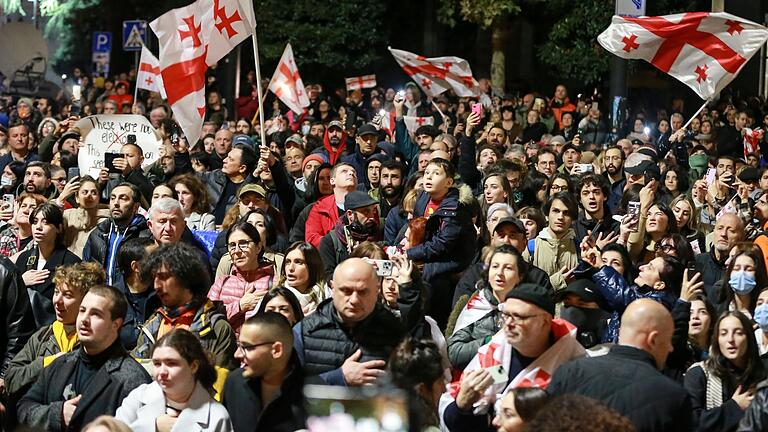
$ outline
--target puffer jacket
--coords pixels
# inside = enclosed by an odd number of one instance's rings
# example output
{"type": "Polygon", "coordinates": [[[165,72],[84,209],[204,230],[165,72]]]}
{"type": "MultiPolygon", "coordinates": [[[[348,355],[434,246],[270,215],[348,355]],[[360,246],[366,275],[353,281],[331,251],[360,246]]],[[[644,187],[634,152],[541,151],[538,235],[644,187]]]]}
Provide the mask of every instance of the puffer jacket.
{"type": "Polygon", "coordinates": [[[247,291],[251,290],[255,293],[264,295],[272,288],[273,284],[275,271],[272,263],[266,263],[257,269],[249,272],[242,272],[235,266],[233,266],[229,275],[217,278],[208,293],[208,298],[213,301],[221,301],[225,308],[227,319],[237,336],[245,319],[255,314],[256,310],[245,312],[240,309],[240,300],[247,291]]]}
{"type": "MultiPolygon", "coordinates": [[[[207,300],[197,311],[188,330],[197,336],[204,348],[214,356],[215,365],[230,370],[236,368],[238,364],[234,356],[237,347],[235,337],[231,327],[227,322],[223,305],[207,300]]],[[[146,321],[138,338],[136,348],[130,353],[135,359],[148,359],[152,347],[157,340],[157,336],[163,319],[162,315],[156,312],[146,321]]]]}
{"type": "MultiPolygon", "coordinates": [[[[482,294],[490,303],[494,307],[488,313],[473,323],[461,329],[454,332],[447,340],[448,346],[448,355],[451,363],[454,368],[463,370],[476,354],[478,349],[490,340],[502,327],[502,321],[497,307],[499,303],[490,288],[486,283],[482,290],[482,294]]],[[[461,301],[455,306],[462,309],[466,306],[466,301],[461,301]]]]}
{"type": "MultiPolygon", "coordinates": [[[[407,255],[410,260],[424,263],[423,280],[428,284],[432,282],[439,276],[458,273],[467,268],[475,257],[476,231],[471,219],[470,205],[474,199],[470,187],[463,185],[458,188],[451,188],[448,193],[443,199],[439,207],[429,218],[426,225],[424,242],[408,250],[407,255]]],[[[414,217],[424,216],[431,197],[425,192],[420,192],[414,210],[414,217]]]]}
{"type": "Polygon", "coordinates": [[[396,317],[381,304],[377,303],[371,314],[352,328],[344,326],[337,314],[332,299],[327,299],[318,306],[317,310],[294,327],[295,350],[302,364],[306,376],[319,376],[320,380],[329,385],[346,385],[341,367],[345,360],[359,349],[363,352],[359,362],[388,359],[391,352],[405,335],[405,330],[400,320],[396,317]]]}
{"type": "Polygon", "coordinates": [[[322,237],[332,230],[339,218],[339,210],[336,204],[335,195],[331,194],[318,200],[312,207],[307,218],[305,226],[305,240],[310,243],[316,248],[319,248],[322,237]]]}
{"type": "Polygon", "coordinates": [[[654,290],[650,287],[646,286],[629,285],[623,276],[610,266],[604,266],[590,277],[595,283],[599,293],[605,301],[606,311],[612,313],[606,329],[606,333],[603,337],[603,342],[612,343],[617,343],[621,316],[628,305],[635,300],[643,298],[650,298],[662,304],[671,312],[679,298],[670,290],[654,290]]]}
{"type": "Polygon", "coordinates": [[[30,336],[34,331],[34,320],[27,291],[21,276],[12,262],[0,255],[0,316],[3,324],[0,328],[0,378],[3,378],[12,359],[24,346],[30,336]]]}
{"type": "Polygon", "coordinates": [[[549,229],[550,228],[544,228],[534,242],[534,249],[530,257],[530,262],[535,266],[540,268],[545,272],[550,275],[550,280],[556,292],[562,291],[566,288],[567,284],[560,270],[564,267],[570,269],[574,267],[578,264],[578,257],[577,246],[575,240],[575,233],[572,228],[562,239],[556,239],[549,229]]]}

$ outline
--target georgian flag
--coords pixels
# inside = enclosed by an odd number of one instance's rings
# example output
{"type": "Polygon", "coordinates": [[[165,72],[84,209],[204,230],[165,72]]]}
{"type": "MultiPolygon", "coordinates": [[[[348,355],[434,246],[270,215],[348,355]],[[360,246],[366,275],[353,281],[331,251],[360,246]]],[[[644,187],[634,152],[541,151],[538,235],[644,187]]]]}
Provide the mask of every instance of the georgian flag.
{"type": "Polygon", "coordinates": [[[294,57],[291,45],[288,43],[283,53],[268,87],[274,94],[294,112],[301,114],[310,104],[310,102],[304,88],[304,85],[294,60],[294,57]]]}
{"type": "MultiPolygon", "coordinates": [[[[434,117],[405,116],[403,117],[407,130],[412,134],[422,125],[434,125],[434,117]]],[[[387,114],[381,117],[381,128],[389,131],[390,136],[394,134],[396,116],[394,112],[388,112],[387,114]]]]}
{"type": "Polygon", "coordinates": [[[394,49],[390,47],[390,51],[398,63],[404,70],[428,96],[434,97],[451,88],[459,97],[475,97],[480,95],[479,83],[473,78],[469,63],[465,60],[458,57],[452,56],[429,58],[402,50],[394,49]]]}
{"type": "MultiPolygon", "coordinates": [[[[480,401],[474,405],[474,414],[481,414],[487,412],[488,408],[502,395],[511,389],[526,387],[535,387],[546,389],[557,368],[570,360],[586,356],[586,351],[576,339],[577,328],[565,320],[553,319],[551,323],[551,329],[556,341],[551,347],[537,358],[526,368],[519,373],[509,382],[492,384],[486,391],[480,401]]],[[[490,342],[480,347],[477,353],[466,367],[461,375],[448,386],[447,391],[441,396],[439,404],[440,419],[443,415],[447,406],[455,399],[458,394],[463,376],[470,372],[479,369],[500,365],[509,368],[513,348],[507,341],[505,331],[503,328],[493,336],[490,342]]]]}
{"type": "Polygon", "coordinates": [[[139,67],[137,74],[136,83],[138,88],[154,92],[159,93],[163,99],[167,98],[163,84],[159,61],[146,46],[142,46],[139,67]]]}
{"type": "Polygon", "coordinates": [[[482,293],[482,291],[476,291],[470,298],[468,302],[459,314],[453,332],[454,333],[468,326],[477,321],[497,308],[491,304],[482,293]]]}
{"type": "Polygon", "coordinates": [[[253,33],[255,21],[251,3],[247,0],[198,0],[186,6],[168,11],[150,23],[151,28],[158,38],[160,53],[159,63],[167,97],[175,118],[181,127],[190,145],[194,144],[199,138],[205,113],[205,74],[209,66],[213,66],[233,48],[253,33]]]}
{"type": "Polygon", "coordinates": [[[356,77],[345,78],[346,88],[348,91],[369,88],[375,88],[377,84],[375,74],[370,74],[372,75],[367,75],[356,77]]]}
{"type": "Polygon", "coordinates": [[[662,71],[671,75],[687,85],[703,99],[711,99],[733,80],[751,57],[758,51],[768,38],[768,29],[762,26],[727,13],[692,12],[665,16],[643,17],[614,16],[611,25],[598,36],[598,41],[605,49],[622,58],[646,60],[662,71]]]}

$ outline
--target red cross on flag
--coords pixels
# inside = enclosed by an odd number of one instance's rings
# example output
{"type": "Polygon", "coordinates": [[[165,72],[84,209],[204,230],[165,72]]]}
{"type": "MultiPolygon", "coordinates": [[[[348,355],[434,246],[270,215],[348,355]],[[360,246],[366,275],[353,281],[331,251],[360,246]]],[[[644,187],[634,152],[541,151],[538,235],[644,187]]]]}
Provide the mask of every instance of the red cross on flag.
{"type": "Polygon", "coordinates": [[[142,46],[142,49],[139,66],[136,79],[136,84],[138,88],[147,90],[153,92],[159,93],[164,99],[167,98],[163,84],[160,69],[160,65],[159,61],[146,46],[142,46]]]}
{"type": "Polygon", "coordinates": [[[469,97],[478,96],[480,92],[478,82],[473,78],[470,66],[466,60],[452,56],[428,58],[405,51],[389,47],[390,51],[398,63],[404,70],[428,96],[434,97],[451,88],[459,97],[469,97]]]}
{"type": "Polygon", "coordinates": [[[194,144],[199,138],[205,113],[205,74],[208,67],[214,65],[239,43],[252,34],[255,21],[251,3],[247,0],[199,0],[186,6],[168,11],[149,24],[158,39],[160,50],[159,65],[169,104],[190,145],[194,144]]]}
{"type": "Polygon", "coordinates": [[[627,59],[643,59],[687,85],[703,99],[711,99],[733,80],[746,63],[768,39],[768,29],[762,26],[727,13],[692,12],[665,16],[643,17],[614,16],[611,24],[598,38],[598,42],[607,50],[620,57],[627,59]]]}
{"type": "Polygon", "coordinates": [[[345,78],[346,85],[347,91],[355,90],[359,89],[372,88],[376,87],[377,83],[375,74],[370,74],[372,75],[367,75],[356,77],[345,78]]]}
{"type": "Polygon", "coordinates": [[[291,45],[288,43],[278,64],[275,72],[270,82],[268,89],[272,92],[293,111],[297,113],[301,113],[311,104],[305,91],[304,86],[295,63],[291,45]]]}
{"type": "Polygon", "coordinates": [[[434,125],[434,119],[435,118],[431,117],[404,116],[403,119],[405,123],[407,130],[411,133],[415,133],[417,129],[421,126],[426,125],[434,125]]]}

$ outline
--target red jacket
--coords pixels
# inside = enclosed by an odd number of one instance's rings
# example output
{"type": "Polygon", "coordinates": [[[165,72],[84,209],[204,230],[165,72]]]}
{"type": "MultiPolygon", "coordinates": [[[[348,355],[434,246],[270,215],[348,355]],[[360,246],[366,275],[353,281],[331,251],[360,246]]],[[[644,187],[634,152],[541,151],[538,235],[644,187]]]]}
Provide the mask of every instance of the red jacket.
{"type": "Polygon", "coordinates": [[[318,200],[311,209],[306,221],[305,230],[305,240],[317,248],[319,248],[320,242],[323,236],[331,230],[335,225],[339,217],[339,211],[335,199],[335,195],[331,194],[318,200]]]}

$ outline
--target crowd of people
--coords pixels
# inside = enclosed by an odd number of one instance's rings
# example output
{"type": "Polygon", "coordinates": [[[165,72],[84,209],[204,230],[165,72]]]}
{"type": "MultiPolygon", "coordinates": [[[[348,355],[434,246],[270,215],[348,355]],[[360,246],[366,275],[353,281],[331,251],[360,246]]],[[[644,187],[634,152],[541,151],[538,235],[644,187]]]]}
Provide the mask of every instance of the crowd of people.
{"type": "Polygon", "coordinates": [[[306,87],[311,104],[303,113],[290,113],[277,99],[267,98],[265,125],[258,124],[256,80],[250,73],[232,114],[228,112],[211,76],[201,140],[188,143],[159,95],[142,92],[136,102],[131,95],[135,73],[95,79],[76,69],[82,98],[20,98],[0,107],[0,318],[0,393],[6,430],[89,431],[292,431],[306,429],[318,412],[303,390],[305,384],[401,391],[408,405],[408,430],[493,431],[750,431],[768,429],[768,177],[767,104],[759,98],[720,97],[687,122],[678,99],[668,107],[629,106],[627,121],[609,126],[600,100],[580,95],[572,100],[560,84],[552,94],[495,95],[482,78],[480,98],[457,98],[449,92],[430,100],[416,87],[327,92],[317,83],[306,87]],[[124,142],[117,158],[96,177],[73,174],[84,139],[75,124],[80,116],[123,113],[146,114],[163,143],[156,161],[146,161],[140,144],[124,142]],[[405,117],[431,118],[431,122],[409,130],[405,117]]]}

